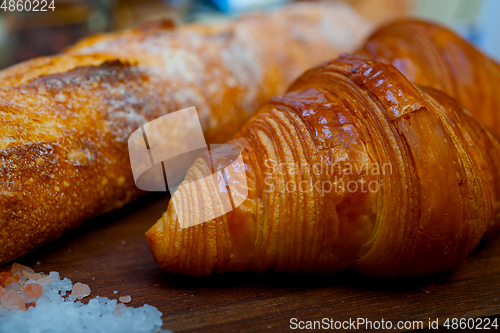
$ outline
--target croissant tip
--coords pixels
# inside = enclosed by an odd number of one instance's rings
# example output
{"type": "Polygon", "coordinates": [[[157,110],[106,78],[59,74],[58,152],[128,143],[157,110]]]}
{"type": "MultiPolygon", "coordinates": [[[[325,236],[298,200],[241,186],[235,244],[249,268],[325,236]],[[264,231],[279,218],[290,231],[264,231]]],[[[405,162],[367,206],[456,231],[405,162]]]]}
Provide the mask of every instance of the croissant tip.
{"type": "Polygon", "coordinates": [[[162,252],[161,249],[162,248],[164,232],[163,227],[163,219],[159,219],[145,234],[148,242],[149,249],[153,257],[158,264],[160,263],[160,257],[162,252]]]}

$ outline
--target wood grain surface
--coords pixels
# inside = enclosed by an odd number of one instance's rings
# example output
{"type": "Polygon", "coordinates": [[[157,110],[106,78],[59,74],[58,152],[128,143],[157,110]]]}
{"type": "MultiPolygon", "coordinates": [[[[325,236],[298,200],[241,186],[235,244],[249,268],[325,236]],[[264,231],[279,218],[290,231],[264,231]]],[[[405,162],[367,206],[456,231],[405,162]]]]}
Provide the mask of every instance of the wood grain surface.
{"type": "MultiPolygon", "coordinates": [[[[167,274],[158,269],[149,252],[144,234],[166,208],[169,196],[152,194],[146,196],[118,211],[85,222],[83,226],[68,233],[62,238],[38,249],[16,261],[43,272],[56,271],[75,282],[87,283],[92,289],[91,297],[98,295],[116,299],[124,295],[132,295],[131,306],[138,307],[146,303],[156,307],[163,313],[164,328],[177,332],[229,332],[290,331],[290,319],[307,320],[321,320],[326,317],[341,321],[359,318],[366,318],[372,321],[384,319],[392,321],[394,325],[400,320],[423,321],[426,326],[429,320],[438,318],[441,326],[447,318],[499,317],[500,310],[500,236],[478,247],[463,265],[450,274],[430,277],[425,281],[388,281],[363,277],[351,272],[344,272],[332,276],[276,273],[234,273],[198,279],[167,274]],[[432,293],[425,293],[420,288],[429,285],[438,285],[432,293]]],[[[10,268],[7,263],[2,269],[10,268]]]]}

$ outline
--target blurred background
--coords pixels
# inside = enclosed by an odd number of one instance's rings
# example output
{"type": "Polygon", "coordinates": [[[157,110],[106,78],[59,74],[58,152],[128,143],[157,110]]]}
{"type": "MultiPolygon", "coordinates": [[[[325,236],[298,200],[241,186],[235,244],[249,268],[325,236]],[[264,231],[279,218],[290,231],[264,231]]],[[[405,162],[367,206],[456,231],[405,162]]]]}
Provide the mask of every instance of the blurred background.
{"type": "MultiPolygon", "coordinates": [[[[4,0],[0,0],[3,8],[0,9],[0,69],[37,56],[56,54],[79,39],[90,34],[132,27],[144,21],[168,17],[178,24],[183,24],[195,21],[210,23],[230,19],[250,10],[273,8],[294,0],[112,0],[55,0],[53,4],[56,10],[49,9],[45,12],[21,11],[9,11],[4,0]]],[[[500,20],[497,16],[500,12],[500,0],[341,0],[349,3],[370,20],[380,23],[409,15],[436,20],[456,30],[491,56],[500,61],[500,20]]]]}

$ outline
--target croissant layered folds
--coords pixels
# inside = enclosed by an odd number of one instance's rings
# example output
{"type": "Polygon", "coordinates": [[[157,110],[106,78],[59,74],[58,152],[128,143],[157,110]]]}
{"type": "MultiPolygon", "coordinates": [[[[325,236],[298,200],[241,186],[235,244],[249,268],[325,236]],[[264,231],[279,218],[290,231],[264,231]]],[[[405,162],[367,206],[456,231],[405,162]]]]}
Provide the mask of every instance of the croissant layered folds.
{"type": "Polygon", "coordinates": [[[447,95],[431,88],[414,86],[392,65],[353,56],[343,56],[306,72],[290,88],[288,93],[265,102],[229,144],[239,148],[246,178],[246,198],[241,205],[219,217],[187,227],[180,223],[179,216],[196,220],[202,210],[219,203],[212,183],[204,181],[213,171],[208,159],[201,157],[189,170],[181,190],[175,193],[164,215],[147,233],[151,251],[160,267],[171,272],[200,276],[216,271],[261,271],[273,268],[279,271],[332,273],[349,267],[365,274],[392,278],[422,276],[451,269],[462,262],[483,237],[496,232],[500,225],[495,219],[500,209],[500,142],[453,99],[447,95]]]}
{"type": "Polygon", "coordinates": [[[357,53],[368,58],[391,63],[403,73],[412,83],[435,88],[444,92],[457,99],[460,104],[480,121],[496,134],[500,134],[500,65],[483,54],[466,41],[451,31],[437,24],[416,20],[400,20],[381,28],[371,35],[363,46],[357,53]]]}
{"type": "Polygon", "coordinates": [[[300,3],[265,14],[256,14],[215,26],[189,25],[176,28],[167,22],[150,23],[131,30],[89,37],[60,55],[35,59],[0,71],[0,264],[9,261],[79,225],[84,220],[120,207],[143,193],[135,186],[126,142],[132,132],[149,121],[175,111],[195,105],[207,142],[222,142],[229,140],[265,99],[283,91],[303,70],[342,51],[356,49],[370,25],[347,5],[339,3],[300,3]]]}

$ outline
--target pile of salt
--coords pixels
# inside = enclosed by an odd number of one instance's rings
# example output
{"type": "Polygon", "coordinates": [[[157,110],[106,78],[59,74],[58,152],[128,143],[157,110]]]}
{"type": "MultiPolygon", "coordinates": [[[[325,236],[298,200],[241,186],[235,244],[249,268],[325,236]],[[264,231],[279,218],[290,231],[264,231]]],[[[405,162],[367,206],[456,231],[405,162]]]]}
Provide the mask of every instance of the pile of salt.
{"type": "Polygon", "coordinates": [[[41,273],[35,273],[31,268],[18,264],[13,264],[11,272],[0,272],[0,332],[24,332],[28,333],[61,332],[152,332],[159,332],[162,325],[161,314],[156,308],[148,305],[138,308],[127,307],[124,303],[130,302],[130,296],[122,296],[119,303],[115,300],[97,296],[86,304],[76,300],[89,296],[91,291],[88,285],[81,283],[72,284],[71,280],[65,278],[61,280],[58,272],[52,272],[48,275],[41,273]],[[66,296],[68,291],[72,291],[70,295],[66,296]]]}

